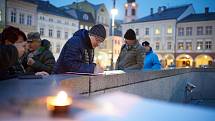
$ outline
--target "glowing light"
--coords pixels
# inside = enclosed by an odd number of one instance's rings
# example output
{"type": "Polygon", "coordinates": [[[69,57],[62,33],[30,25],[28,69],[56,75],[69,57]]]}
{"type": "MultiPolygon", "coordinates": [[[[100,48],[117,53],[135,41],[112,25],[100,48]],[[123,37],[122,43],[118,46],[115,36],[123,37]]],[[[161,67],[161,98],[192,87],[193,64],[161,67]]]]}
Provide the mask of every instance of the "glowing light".
{"type": "Polygon", "coordinates": [[[115,16],[116,15],[118,14],[118,10],[116,8],[112,8],[114,9],[111,9],[111,14],[115,16]]]}
{"type": "Polygon", "coordinates": [[[132,3],[132,7],[136,7],[136,4],[134,3],[132,3]]]}
{"type": "Polygon", "coordinates": [[[47,107],[49,110],[53,110],[54,108],[54,106],[68,106],[72,104],[72,99],[68,97],[67,93],[65,91],[61,91],[56,95],[58,96],[48,97],[47,100],[47,107]]]}
{"type": "Polygon", "coordinates": [[[196,48],[199,50],[202,48],[199,46],[196,48]]]}

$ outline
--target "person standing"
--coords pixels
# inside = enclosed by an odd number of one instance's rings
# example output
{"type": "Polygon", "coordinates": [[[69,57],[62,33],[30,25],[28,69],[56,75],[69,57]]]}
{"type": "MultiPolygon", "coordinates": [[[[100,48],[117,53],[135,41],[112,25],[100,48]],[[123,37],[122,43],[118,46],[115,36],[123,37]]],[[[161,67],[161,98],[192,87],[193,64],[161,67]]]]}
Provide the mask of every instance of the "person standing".
{"type": "Polygon", "coordinates": [[[146,41],[142,43],[142,46],[145,48],[146,52],[146,56],[144,62],[144,68],[142,69],[147,70],[159,70],[161,69],[161,65],[157,55],[155,55],[157,54],[153,52],[152,47],[150,47],[150,43],[146,41]]]}
{"type": "Polygon", "coordinates": [[[53,73],[62,73],[69,72],[88,73],[96,73],[103,72],[103,69],[99,66],[94,63],[93,64],[94,54],[94,49],[97,47],[105,40],[106,36],[106,31],[103,25],[99,24],[95,25],[89,30],[81,29],[75,32],[73,36],[67,41],[62,50],[58,59],[53,73]]]}
{"type": "Polygon", "coordinates": [[[136,38],[136,34],[135,34],[134,30],[130,29],[128,29],[124,36],[125,42],[125,44],[121,46],[121,51],[117,60],[115,69],[120,70],[129,70],[142,69],[143,65],[144,55],[145,52],[142,46],[141,46],[136,38]]]}

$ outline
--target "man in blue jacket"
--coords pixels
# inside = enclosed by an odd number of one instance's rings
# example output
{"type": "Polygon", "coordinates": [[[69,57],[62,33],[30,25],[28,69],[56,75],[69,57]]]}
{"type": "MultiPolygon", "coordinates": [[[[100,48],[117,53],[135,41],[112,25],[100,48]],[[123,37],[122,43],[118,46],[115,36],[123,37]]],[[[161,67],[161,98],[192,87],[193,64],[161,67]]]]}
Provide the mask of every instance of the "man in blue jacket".
{"type": "Polygon", "coordinates": [[[146,54],[144,62],[144,66],[143,69],[146,70],[159,70],[161,69],[161,65],[157,55],[155,55],[157,54],[153,52],[151,46],[150,48],[150,43],[146,41],[142,43],[142,45],[145,49],[146,50],[146,54]]]}
{"type": "Polygon", "coordinates": [[[57,63],[54,68],[54,73],[58,73],[56,74],[62,73],[69,72],[88,73],[96,73],[103,72],[103,69],[102,69],[94,63],[93,64],[94,54],[94,48],[98,47],[100,43],[101,43],[105,40],[106,36],[106,31],[103,25],[99,24],[98,25],[94,25],[89,31],[84,29],[81,29],[74,33],[73,37],[68,40],[64,46],[57,61],[57,63]]]}

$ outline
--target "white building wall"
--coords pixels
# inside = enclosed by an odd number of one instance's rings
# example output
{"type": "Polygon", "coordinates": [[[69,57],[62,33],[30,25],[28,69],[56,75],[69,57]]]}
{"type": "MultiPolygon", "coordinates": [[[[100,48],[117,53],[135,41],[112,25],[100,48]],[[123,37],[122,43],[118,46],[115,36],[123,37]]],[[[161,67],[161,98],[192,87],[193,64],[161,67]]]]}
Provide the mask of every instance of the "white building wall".
{"type": "Polygon", "coordinates": [[[25,2],[18,0],[7,0],[7,11],[6,15],[7,21],[6,25],[9,25],[17,27],[27,34],[28,33],[34,31],[38,30],[37,29],[37,5],[26,2],[25,2]],[[16,22],[11,22],[11,13],[13,10],[16,14],[16,22]],[[20,14],[24,14],[24,24],[20,24],[20,22],[19,24],[20,14]],[[32,23],[31,25],[27,25],[27,17],[28,15],[32,16],[31,23],[32,23]]]}
{"type": "MultiPolygon", "coordinates": [[[[215,51],[215,20],[211,21],[203,21],[193,22],[179,23],[177,24],[177,28],[181,27],[184,28],[185,32],[185,35],[183,36],[178,36],[178,33],[177,36],[177,41],[184,42],[184,43],[184,47],[186,43],[185,42],[191,40],[192,42],[192,49],[191,51],[187,50],[178,50],[178,49],[177,47],[177,52],[182,52],[180,53],[184,52],[199,53],[206,53],[204,52],[210,53],[214,53],[215,51]],[[207,41],[210,40],[212,41],[212,49],[210,50],[205,50],[205,41],[207,41]],[[205,34],[206,28],[206,26],[212,26],[212,35],[207,35],[205,34]],[[196,48],[197,44],[197,41],[203,41],[204,45],[203,43],[203,50],[199,50],[196,48]],[[186,36],[186,27],[192,27],[192,36],[186,36]],[[198,26],[202,26],[203,28],[203,35],[197,35],[197,28],[198,26]]],[[[177,42],[177,46],[178,48],[178,44],[177,42]]]]}
{"type": "Polygon", "coordinates": [[[60,50],[61,50],[68,39],[73,36],[74,33],[78,30],[79,26],[79,21],[71,18],[62,17],[54,15],[44,13],[40,12],[38,14],[38,26],[37,31],[40,32],[40,28],[44,28],[44,35],[40,37],[43,39],[47,39],[51,42],[52,46],[52,51],[55,57],[55,59],[57,59],[60,53],[57,48],[61,47],[60,48],[60,50]],[[49,36],[49,29],[52,29],[52,37],[49,36]],[[60,31],[60,38],[57,37],[57,31],[60,31]],[[68,32],[68,38],[65,38],[65,32],[68,32]],[[50,21],[50,19],[53,19],[53,21],[50,21]],[[44,20],[43,18],[44,16],[44,20]],[[62,22],[59,22],[60,21],[62,22]]]}

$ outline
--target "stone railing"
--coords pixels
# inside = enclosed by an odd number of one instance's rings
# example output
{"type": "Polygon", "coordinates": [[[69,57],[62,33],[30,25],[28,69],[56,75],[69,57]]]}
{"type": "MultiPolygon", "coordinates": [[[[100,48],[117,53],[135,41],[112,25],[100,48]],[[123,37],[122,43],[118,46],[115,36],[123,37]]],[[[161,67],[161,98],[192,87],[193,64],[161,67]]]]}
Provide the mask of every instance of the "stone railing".
{"type": "Polygon", "coordinates": [[[215,69],[195,69],[183,68],[181,69],[164,70],[158,71],[133,71],[127,72],[117,71],[105,75],[91,76],[78,76],[75,78],[67,79],[60,81],[60,86],[69,91],[87,96],[93,96],[115,91],[121,91],[138,95],[143,97],[162,100],[177,102],[181,102],[188,101],[192,98],[193,99],[215,99],[215,69]],[[186,87],[188,83],[194,84],[196,87],[192,92],[186,91],[186,87]]]}
{"type": "Polygon", "coordinates": [[[181,102],[188,101],[192,98],[193,99],[215,99],[215,69],[209,68],[195,69],[185,68],[180,69],[175,69],[155,71],[128,71],[130,72],[116,71],[108,72],[104,75],[93,76],[73,75],[69,74],[53,75],[46,77],[42,79],[31,79],[27,80],[13,79],[0,82],[0,101],[6,101],[15,99],[19,100],[28,99],[35,99],[35,98],[54,94],[57,89],[63,89],[70,93],[77,95],[90,96],[95,96],[110,92],[119,91],[135,94],[143,97],[161,100],[177,102],[181,102]],[[193,84],[197,87],[191,92],[186,91],[186,87],[188,82],[193,84]]]}

